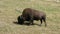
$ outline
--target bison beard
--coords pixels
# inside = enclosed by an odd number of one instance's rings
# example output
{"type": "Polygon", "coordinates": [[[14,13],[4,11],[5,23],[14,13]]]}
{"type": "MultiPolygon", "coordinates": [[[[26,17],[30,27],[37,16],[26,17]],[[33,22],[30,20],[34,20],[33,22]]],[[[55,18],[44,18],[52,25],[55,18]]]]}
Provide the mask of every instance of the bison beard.
{"type": "Polygon", "coordinates": [[[40,26],[44,20],[45,26],[47,25],[46,22],[46,14],[44,12],[36,10],[29,8],[27,8],[23,10],[22,15],[18,17],[18,21],[21,25],[22,23],[23,25],[24,21],[29,21],[31,25],[32,24],[33,25],[34,24],[33,21],[36,20],[40,20],[41,22],[40,26]]]}

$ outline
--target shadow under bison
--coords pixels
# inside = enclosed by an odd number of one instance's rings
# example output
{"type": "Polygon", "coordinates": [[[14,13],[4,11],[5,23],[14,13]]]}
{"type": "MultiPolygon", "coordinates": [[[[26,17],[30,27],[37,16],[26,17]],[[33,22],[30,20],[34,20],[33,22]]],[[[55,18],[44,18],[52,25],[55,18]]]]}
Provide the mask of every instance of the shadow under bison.
{"type": "Polygon", "coordinates": [[[18,16],[17,21],[18,19],[18,24],[22,24],[20,25],[24,24],[25,21],[28,21],[30,26],[31,23],[33,25],[35,23],[33,23],[35,19],[36,21],[40,20],[41,24],[40,23],[40,27],[42,23],[44,20],[45,26],[47,26],[46,21],[46,14],[44,12],[33,9],[29,8],[25,8],[22,13],[22,15],[18,16]]]}

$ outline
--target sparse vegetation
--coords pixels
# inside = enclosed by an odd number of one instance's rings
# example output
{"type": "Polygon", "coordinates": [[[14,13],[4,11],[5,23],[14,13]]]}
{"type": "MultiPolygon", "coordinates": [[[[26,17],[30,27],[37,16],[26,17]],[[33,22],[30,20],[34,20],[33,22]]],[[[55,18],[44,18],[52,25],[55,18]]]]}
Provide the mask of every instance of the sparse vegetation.
{"type": "Polygon", "coordinates": [[[0,34],[60,34],[60,4],[60,0],[59,1],[59,2],[58,2],[51,0],[52,1],[44,0],[0,0],[0,34]],[[14,24],[13,22],[17,21],[17,16],[18,18],[19,14],[20,16],[24,8],[26,8],[29,7],[35,9],[44,11],[47,15],[47,25],[49,26],[45,27],[44,24],[44,22],[42,26],[38,26],[40,23],[39,21],[36,21],[33,23],[38,24],[38,25],[33,25],[29,26],[23,25],[14,24]],[[36,23],[36,22],[37,22],[38,23],[36,23]]]}

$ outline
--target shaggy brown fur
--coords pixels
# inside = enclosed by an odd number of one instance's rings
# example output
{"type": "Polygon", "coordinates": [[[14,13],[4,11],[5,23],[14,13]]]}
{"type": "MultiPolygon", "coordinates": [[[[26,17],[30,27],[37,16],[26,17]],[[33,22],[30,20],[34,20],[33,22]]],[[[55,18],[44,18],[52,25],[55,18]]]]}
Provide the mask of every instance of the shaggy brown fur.
{"type": "MultiPolygon", "coordinates": [[[[19,17],[23,17],[21,18],[23,19],[19,18],[24,21],[23,22],[26,21],[31,21],[29,22],[33,24],[33,21],[36,20],[40,20],[41,22],[40,26],[41,25],[43,20],[45,24],[46,27],[46,14],[44,12],[33,9],[29,8],[25,8],[23,11],[21,16],[19,17]]],[[[22,23],[22,22],[21,22],[21,23],[22,23]]]]}

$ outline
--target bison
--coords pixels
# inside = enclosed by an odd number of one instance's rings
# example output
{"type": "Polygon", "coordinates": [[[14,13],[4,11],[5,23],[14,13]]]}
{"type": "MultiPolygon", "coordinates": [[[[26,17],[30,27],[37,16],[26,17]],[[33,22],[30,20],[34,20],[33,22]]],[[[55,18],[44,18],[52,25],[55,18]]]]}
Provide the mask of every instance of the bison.
{"type": "Polygon", "coordinates": [[[38,21],[39,19],[41,23],[40,26],[44,20],[45,26],[47,25],[46,22],[46,13],[44,13],[44,12],[33,9],[29,8],[25,8],[22,13],[22,15],[18,17],[18,21],[20,24],[24,24],[24,21],[29,21],[31,25],[32,24],[33,25],[34,24],[33,21],[36,20],[38,21]]]}
{"type": "Polygon", "coordinates": [[[18,19],[18,24],[23,24],[24,23],[24,19],[22,18],[22,14],[21,16],[18,16],[17,21],[18,19]]]}

